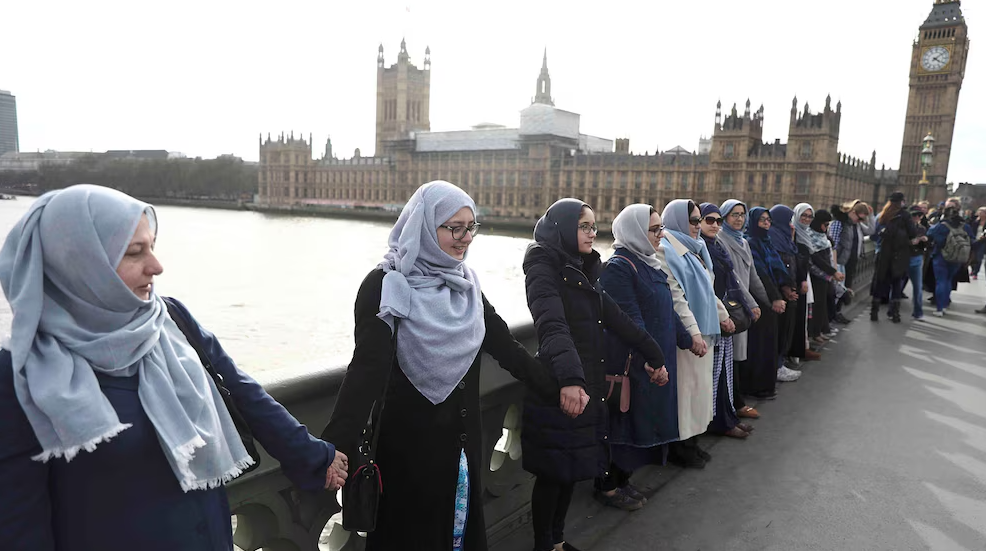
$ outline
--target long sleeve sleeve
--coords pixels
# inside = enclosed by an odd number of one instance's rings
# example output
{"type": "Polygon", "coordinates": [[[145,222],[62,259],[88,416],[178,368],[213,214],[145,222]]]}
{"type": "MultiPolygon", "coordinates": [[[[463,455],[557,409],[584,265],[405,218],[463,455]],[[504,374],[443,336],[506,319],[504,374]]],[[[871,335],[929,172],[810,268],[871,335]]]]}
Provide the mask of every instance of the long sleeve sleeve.
{"type": "Polygon", "coordinates": [[[50,464],[32,460],[33,456],[41,453],[41,448],[15,394],[10,352],[3,350],[0,355],[0,411],[3,427],[0,431],[0,541],[5,549],[54,551],[55,545],[51,517],[52,506],[49,489],[49,476],[50,464]]]}
{"type": "MultiPolygon", "coordinates": [[[[365,278],[359,290],[355,303],[355,350],[341,387],[330,419],[321,436],[325,440],[330,441],[350,457],[355,457],[362,433],[374,402],[383,396],[389,371],[393,368],[394,353],[391,328],[378,317],[383,271],[375,270],[365,278]]],[[[353,460],[349,465],[353,468],[359,465],[353,460]]]]}
{"type": "Polygon", "coordinates": [[[871,238],[876,234],[877,226],[876,218],[875,214],[870,214],[865,220],[861,218],[858,223],[861,229],[864,236],[870,236],[871,238]]]}
{"type": "Polygon", "coordinates": [[[832,242],[837,245],[840,243],[841,235],[843,231],[844,227],[842,222],[838,220],[835,220],[831,222],[827,233],[832,242]]]}
{"type": "Polygon", "coordinates": [[[662,271],[666,274],[672,297],[673,308],[688,333],[693,336],[701,334],[697,321],[689,307],[683,290],[679,283],[667,267],[665,260],[663,246],[657,253],[658,260],[661,260],[663,266],[662,271]]]}
{"type": "Polygon", "coordinates": [[[774,284],[768,272],[764,270],[757,269],[758,276],[765,290],[767,301],[761,304],[761,308],[769,308],[772,302],[785,299],[784,298],[777,285],[774,284]]]}
{"type": "Polygon", "coordinates": [[[531,355],[523,345],[514,338],[507,325],[484,296],[483,298],[486,335],[482,347],[483,351],[489,354],[506,370],[515,378],[543,397],[550,399],[557,397],[559,386],[557,381],[553,375],[541,361],[531,355]]]}
{"type": "Polygon", "coordinates": [[[548,363],[562,386],[585,385],[585,378],[582,364],[565,317],[565,309],[560,290],[560,276],[555,267],[547,257],[547,253],[535,249],[530,251],[525,259],[525,283],[528,305],[532,315],[539,344],[539,355],[548,363]]]}
{"type": "Polygon", "coordinates": [[[271,397],[260,384],[238,368],[230,356],[226,353],[215,335],[200,326],[182,304],[175,300],[176,304],[187,318],[192,331],[197,331],[196,338],[222,379],[234,402],[255,437],[271,455],[280,462],[282,471],[295,485],[304,490],[320,490],[324,488],[327,470],[335,456],[335,446],[311,435],[306,426],[300,423],[280,404],[271,397]]]}
{"type": "Polygon", "coordinates": [[[767,304],[771,302],[764,284],[754,266],[751,264],[748,275],[750,292],[755,301],[751,309],[755,306],[757,307],[761,304],[767,304]]]}
{"type": "Polygon", "coordinates": [[[638,275],[635,269],[627,261],[611,259],[606,268],[602,273],[600,277],[601,286],[635,324],[642,328],[646,327],[640,307],[636,286],[638,275]]]}

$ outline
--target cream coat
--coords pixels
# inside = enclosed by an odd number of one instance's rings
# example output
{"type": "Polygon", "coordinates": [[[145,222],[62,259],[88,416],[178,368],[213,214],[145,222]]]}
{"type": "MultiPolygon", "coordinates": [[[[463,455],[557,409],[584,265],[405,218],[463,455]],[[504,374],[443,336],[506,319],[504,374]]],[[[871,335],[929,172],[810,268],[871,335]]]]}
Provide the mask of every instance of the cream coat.
{"type": "MultiPolygon", "coordinates": [[[[696,356],[689,350],[677,350],[677,376],[679,439],[683,440],[704,433],[713,417],[713,356],[714,336],[702,335],[708,348],[707,354],[700,358],[696,356]]],[[[663,246],[657,252],[657,257],[662,263],[662,270],[667,274],[675,311],[690,334],[694,336],[700,333],[696,320],[688,306],[684,291],[665,261],[666,254],[677,254],[681,256],[689,253],[688,249],[670,234],[666,233],[664,237],[671,243],[673,250],[665,251],[663,246]]],[[[717,307],[720,323],[728,319],[728,312],[723,304],[717,298],[717,307]]],[[[714,274],[707,268],[710,279],[714,280],[714,274]]]]}

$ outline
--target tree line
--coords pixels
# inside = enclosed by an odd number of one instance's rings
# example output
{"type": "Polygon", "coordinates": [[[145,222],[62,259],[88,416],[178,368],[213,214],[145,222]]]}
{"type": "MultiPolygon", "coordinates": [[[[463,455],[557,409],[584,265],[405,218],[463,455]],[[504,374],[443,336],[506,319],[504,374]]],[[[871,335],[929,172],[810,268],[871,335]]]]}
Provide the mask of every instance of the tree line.
{"type": "Polygon", "coordinates": [[[116,189],[137,197],[165,197],[191,199],[213,199],[236,200],[255,193],[258,185],[258,168],[234,157],[221,157],[213,159],[167,159],[153,160],[107,159],[95,154],[78,159],[70,164],[42,164],[37,171],[0,171],[0,188],[19,190],[27,192],[42,193],[80,183],[96,184],[116,189]]]}

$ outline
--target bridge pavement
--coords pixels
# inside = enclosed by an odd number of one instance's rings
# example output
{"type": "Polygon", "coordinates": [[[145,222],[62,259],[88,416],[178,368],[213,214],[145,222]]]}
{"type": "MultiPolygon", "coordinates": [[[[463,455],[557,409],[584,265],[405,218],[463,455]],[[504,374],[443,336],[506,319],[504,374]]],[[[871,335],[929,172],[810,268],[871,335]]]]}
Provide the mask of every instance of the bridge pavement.
{"type": "MultiPolygon", "coordinates": [[[[895,326],[884,316],[874,325],[860,303],[854,311],[858,317],[825,348],[823,361],[808,364],[800,381],[781,385],[778,399],[756,405],[763,417],[753,423],[758,427],[748,440],[708,438],[704,443],[714,457],[704,470],[682,470],[671,467],[643,469],[633,480],[649,492],[651,501],[640,511],[629,513],[602,508],[590,498],[591,484],[582,484],[569,515],[567,539],[585,551],[680,550],[986,550],[986,350],[986,315],[973,313],[986,302],[986,280],[961,285],[945,318],[926,317],[926,322],[911,321],[909,304],[904,307],[904,323],[895,326]]],[[[530,550],[530,526],[494,546],[495,551],[530,550]]]]}

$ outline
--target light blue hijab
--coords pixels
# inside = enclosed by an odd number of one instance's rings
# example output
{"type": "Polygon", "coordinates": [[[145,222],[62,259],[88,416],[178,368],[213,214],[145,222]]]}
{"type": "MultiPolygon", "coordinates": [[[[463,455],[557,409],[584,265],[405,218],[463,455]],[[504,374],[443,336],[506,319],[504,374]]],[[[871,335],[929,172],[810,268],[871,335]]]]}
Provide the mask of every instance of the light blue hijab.
{"type": "Polygon", "coordinates": [[[397,335],[397,357],[401,369],[419,392],[435,405],[443,402],[467,373],[480,350],[486,333],[482,295],[477,275],[467,265],[444,252],[438,242],[438,228],[465,206],[470,208],[475,216],[476,207],[469,195],[453,184],[442,181],[434,181],[420,187],[407,202],[389,237],[389,250],[379,267],[385,271],[382,287],[379,317],[389,324],[393,332],[395,318],[401,319],[397,335]]]}
{"type": "Polygon", "coordinates": [[[679,255],[666,237],[662,241],[665,252],[665,260],[672,273],[684,290],[689,308],[695,317],[702,335],[720,335],[717,301],[713,285],[712,260],[703,239],[692,238],[689,231],[689,219],[688,200],[679,200],[669,202],[662,214],[665,230],[687,247],[691,254],[679,255]]]}
{"type": "Polygon", "coordinates": [[[95,373],[116,377],[139,376],[138,397],[154,427],[163,450],[183,490],[213,488],[233,478],[253,462],[243,446],[221,397],[192,349],[169,316],[165,304],[153,289],[148,300],[139,299],[115,272],[144,214],[156,234],[156,217],[152,207],[115,190],[91,185],[79,185],[45,194],[36,201],[8,235],[0,253],[0,282],[14,313],[10,339],[15,392],[43,450],[32,459],[43,461],[63,457],[69,462],[80,450],[90,451],[127,429],[102,391],[95,373]]]}

